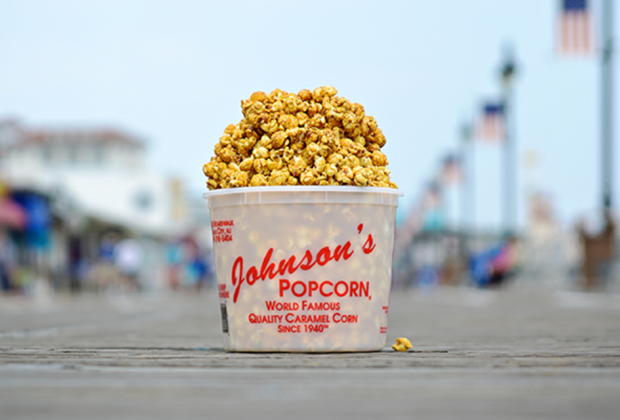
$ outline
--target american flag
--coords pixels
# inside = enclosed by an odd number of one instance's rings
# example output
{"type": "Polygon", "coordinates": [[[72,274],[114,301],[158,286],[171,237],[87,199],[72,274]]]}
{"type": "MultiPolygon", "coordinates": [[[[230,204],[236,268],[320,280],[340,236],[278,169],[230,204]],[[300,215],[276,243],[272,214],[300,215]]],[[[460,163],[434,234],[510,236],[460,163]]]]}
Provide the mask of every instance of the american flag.
{"type": "Polygon", "coordinates": [[[583,55],[591,53],[593,49],[592,40],[591,19],[591,15],[589,11],[589,5],[587,0],[561,0],[561,14],[559,19],[557,40],[558,38],[558,51],[563,54],[570,55],[583,55]]]}
{"type": "Polygon", "coordinates": [[[463,177],[461,161],[460,156],[454,153],[450,153],[444,157],[442,161],[441,176],[442,183],[446,185],[455,184],[461,181],[463,177]]]}
{"type": "Polygon", "coordinates": [[[503,141],[505,137],[505,119],[504,106],[502,102],[497,102],[493,103],[489,102],[484,104],[482,111],[482,116],[478,125],[478,137],[483,140],[494,142],[503,141]]]}

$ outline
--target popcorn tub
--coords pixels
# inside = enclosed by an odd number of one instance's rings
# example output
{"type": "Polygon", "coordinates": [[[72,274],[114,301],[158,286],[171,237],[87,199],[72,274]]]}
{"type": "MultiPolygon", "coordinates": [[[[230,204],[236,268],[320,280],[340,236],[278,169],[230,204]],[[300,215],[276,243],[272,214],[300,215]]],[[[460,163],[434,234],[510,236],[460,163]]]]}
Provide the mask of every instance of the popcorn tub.
{"type": "Polygon", "coordinates": [[[270,186],[212,190],[203,195],[208,199],[212,222],[215,263],[225,349],[229,351],[260,352],[344,352],[381,350],[386,342],[396,211],[401,191],[389,188],[333,186],[270,186]]]}

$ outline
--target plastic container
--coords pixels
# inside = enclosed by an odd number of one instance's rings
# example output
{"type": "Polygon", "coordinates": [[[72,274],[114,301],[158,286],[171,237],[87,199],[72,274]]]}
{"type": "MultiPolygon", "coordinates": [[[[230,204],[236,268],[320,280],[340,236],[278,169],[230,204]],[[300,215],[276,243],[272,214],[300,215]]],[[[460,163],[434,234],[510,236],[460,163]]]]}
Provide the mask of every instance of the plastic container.
{"type": "Polygon", "coordinates": [[[392,266],[396,208],[401,191],[388,188],[331,186],[298,186],[276,187],[239,188],[209,191],[203,196],[208,199],[212,221],[214,254],[225,349],[229,351],[258,352],[334,352],[377,351],[385,347],[392,266]]]}

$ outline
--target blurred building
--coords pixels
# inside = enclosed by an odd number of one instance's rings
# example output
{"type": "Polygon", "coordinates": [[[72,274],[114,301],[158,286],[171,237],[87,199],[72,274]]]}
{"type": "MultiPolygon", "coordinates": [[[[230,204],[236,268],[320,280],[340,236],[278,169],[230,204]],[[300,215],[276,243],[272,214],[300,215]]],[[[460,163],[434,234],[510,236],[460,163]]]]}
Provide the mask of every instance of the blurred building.
{"type": "MultiPolygon", "coordinates": [[[[165,287],[167,282],[168,248],[170,243],[180,249],[182,266],[194,267],[207,239],[203,239],[192,255],[193,261],[185,262],[185,244],[210,235],[210,223],[203,221],[206,202],[188,199],[182,180],[162,173],[146,166],[147,150],[144,139],[125,130],[107,127],[32,127],[14,119],[0,120],[0,184],[5,186],[1,199],[0,230],[0,248],[11,249],[11,261],[0,261],[0,273],[3,280],[2,290],[12,292],[32,289],[34,285],[48,279],[55,288],[76,290],[115,287],[126,277],[124,284],[143,290],[165,287]],[[136,267],[133,273],[122,273],[123,267],[112,268],[120,261],[120,244],[133,244],[136,267]],[[24,223],[17,223],[13,209],[19,209],[25,214],[24,223]]],[[[180,273],[178,279],[197,277],[180,273]]]]}
{"type": "Polygon", "coordinates": [[[100,127],[36,128],[21,124],[17,119],[0,120],[0,177],[14,189],[35,191],[52,198],[71,212],[75,222],[82,217],[92,217],[104,222],[114,223],[142,233],[158,235],[173,234],[183,229],[187,219],[184,191],[180,180],[152,170],[145,165],[146,149],[144,139],[118,128],[100,127]]]}

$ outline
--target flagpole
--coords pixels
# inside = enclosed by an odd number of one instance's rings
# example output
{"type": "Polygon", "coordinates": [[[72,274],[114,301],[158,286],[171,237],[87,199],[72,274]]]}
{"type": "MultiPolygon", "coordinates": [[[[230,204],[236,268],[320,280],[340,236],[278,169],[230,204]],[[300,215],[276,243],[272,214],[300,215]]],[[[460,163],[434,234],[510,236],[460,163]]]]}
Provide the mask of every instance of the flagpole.
{"type": "Polygon", "coordinates": [[[472,126],[466,122],[462,124],[460,132],[461,139],[461,172],[462,176],[461,189],[461,226],[462,244],[461,251],[464,269],[461,280],[465,285],[468,281],[468,273],[469,259],[474,247],[473,243],[475,232],[475,190],[474,175],[475,171],[474,162],[474,144],[472,137],[472,126]]]}
{"type": "Polygon", "coordinates": [[[472,127],[467,123],[463,123],[460,130],[461,144],[461,169],[463,177],[461,188],[461,229],[465,236],[474,230],[474,213],[475,209],[474,182],[474,152],[472,138],[472,127]]]}
{"type": "Polygon", "coordinates": [[[512,82],[517,69],[513,59],[512,48],[507,46],[504,53],[504,60],[501,70],[501,75],[503,91],[504,131],[503,167],[504,171],[503,202],[504,230],[505,234],[510,235],[515,233],[517,228],[517,202],[516,198],[518,194],[516,180],[516,149],[514,117],[512,98],[512,82]]]}
{"type": "Polygon", "coordinates": [[[601,28],[602,55],[601,68],[601,101],[602,115],[601,124],[602,146],[602,183],[603,205],[604,209],[608,210],[612,208],[613,182],[613,99],[613,52],[614,47],[613,42],[613,0],[603,0],[602,5],[601,28]]]}

